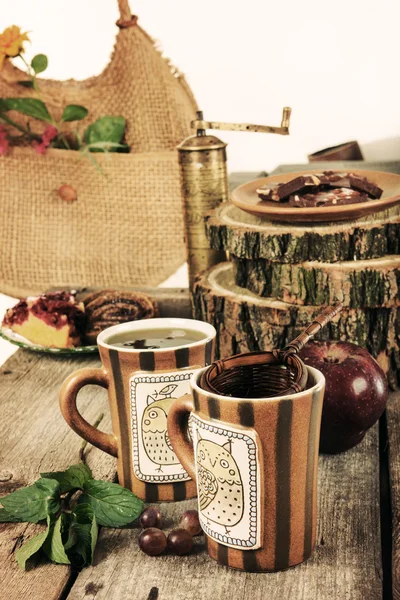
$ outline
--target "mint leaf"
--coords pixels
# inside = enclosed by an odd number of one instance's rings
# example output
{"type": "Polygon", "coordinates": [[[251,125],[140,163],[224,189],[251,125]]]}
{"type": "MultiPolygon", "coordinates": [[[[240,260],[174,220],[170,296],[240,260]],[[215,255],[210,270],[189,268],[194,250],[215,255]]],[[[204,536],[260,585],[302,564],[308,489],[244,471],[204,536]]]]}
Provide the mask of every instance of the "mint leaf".
{"type": "Polygon", "coordinates": [[[77,566],[82,566],[93,563],[93,558],[98,536],[98,527],[92,507],[88,504],[83,503],[76,506],[72,516],[73,520],[70,526],[68,539],[64,545],[71,562],[77,566]]]}
{"type": "Polygon", "coordinates": [[[74,508],[73,517],[76,522],[82,524],[91,524],[92,521],[95,515],[92,507],[89,503],[81,502],[74,508]]]}
{"type": "Polygon", "coordinates": [[[66,122],[73,121],[78,121],[84,119],[88,113],[88,109],[80,105],[67,105],[64,110],[61,120],[66,122]]]}
{"type": "Polygon", "coordinates": [[[43,473],[40,474],[42,478],[57,480],[60,485],[60,490],[61,494],[72,490],[73,489],[82,489],[86,481],[92,479],[92,473],[89,467],[83,463],[79,463],[69,467],[66,471],[43,473]]]}
{"type": "Polygon", "coordinates": [[[46,55],[42,54],[37,54],[39,55],[34,56],[31,62],[31,66],[36,74],[38,74],[46,70],[48,65],[48,59],[46,55]]]}
{"type": "Polygon", "coordinates": [[[91,480],[84,484],[84,493],[80,499],[80,503],[89,503],[93,509],[96,520],[100,525],[112,527],[118,527],[126,525],[138,518],[143,509],[143,502],[134,495],[131,491],[116,484],[103,481],[91,480]]]}
{"type": "Polygon", "coordinates": [[[70,564],[70,561],[64,549],[62,538],[62,534],[64,529],[65,514],[61,514],[55,522],[51,525],[50,530],[43,544],[43,550],[50,560],[59,564],[70,564]]]}
{"type": "Polygon", "coordinates": [[[57,481],[50,479],[39,479],[33,485],[18,490],[0,499],[0,501],[7,513],[24,521],[36,523],[45,519],[49,515],[56,513],[60,507],[60,487],[57,481]]]}
{"type": "Polygon", "coordinates": [[[70,549],[76,542],[77,540],[77,536],[74,530],[71,526],[73,522],[74,517],[72,513],[64,513],[65,519],[65,530],[68,535],[63,537],[66,537],[66,540],[64,542],[64,548],[66,551],[70,549]]]}
{"type": "MultiPolygon", "coordinates": [[[[89,145],[96,144],[100,142],[109,142],[115,144],[120,144],[125,132],[126,122],[124,118],[119,116],[115,117],[110,116],[106,116],[100,118],[97,120],[87,128],[84,134],[84,141],[89,145]]],[[[105,151],[98,147],[93,147],[91,151],[105,151]]],[[[117,150],[116,148],[110,147],[109,151],[117,150]]]]}
{"type": "Polygon", "coordinates": [[[46,530],[33,537],[19,548],[15,555],[16,560],[19,566],[23,569],[25,569],[27,560],[39,551],[45,542],[50,531],[50,517],[47,517],[47,526],[46,530]]]}
{"type": "Polygon", "coordinates": [[[90,532],[91,530],[91,564],[93,564],[95,548],[97,543],[98,537],[98,525],[96,519],[94,515],[92,522],[90,532]]]}
{"type": "Polygon", "coordinates": [[[0,113],[9,111],[10,110],[15,110],[30,117],[51,123],[51,117],[46,106],[43,101],[35,98],[4,98],[0,100],[0,113]]]}
{"type": "Polygon", "coordinates": [[[10,514],[3,508],[0,507],[0,523],[11,522],[20,522],[23,520],[10,514]]]}

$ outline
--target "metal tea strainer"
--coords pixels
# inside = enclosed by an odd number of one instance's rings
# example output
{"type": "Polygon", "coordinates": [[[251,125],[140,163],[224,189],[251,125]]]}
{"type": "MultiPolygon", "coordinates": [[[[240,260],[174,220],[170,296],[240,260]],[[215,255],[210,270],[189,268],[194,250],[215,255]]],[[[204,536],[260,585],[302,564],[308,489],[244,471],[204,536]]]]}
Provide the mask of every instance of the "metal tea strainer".
{"type": "Polygon", "coordinates": [[[253,352],[236,355],[232,357],[214,362],[202,375],[200,382],[200,387],[205,390],[220,395],[241,398],[263,398],[293,394],[304,390],[307,383],[307,369],[303,361],[299,358],[298,353],[311,338],[340,312],[343,306],[340,302],[335,306],[324,309],[305,330],[282,350],[276,349],[271,351],[253,352]]]}

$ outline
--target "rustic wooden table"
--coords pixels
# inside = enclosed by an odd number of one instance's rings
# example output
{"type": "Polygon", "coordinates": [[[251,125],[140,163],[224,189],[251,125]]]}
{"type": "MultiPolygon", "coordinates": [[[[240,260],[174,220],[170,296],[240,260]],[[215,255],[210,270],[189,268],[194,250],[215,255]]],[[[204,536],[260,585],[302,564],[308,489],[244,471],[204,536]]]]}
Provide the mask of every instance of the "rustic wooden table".
{"type": "MultiPolygon", "coordinates": [[[[248,574],[222,567],[207,557],[200,537],[194,553],[185,557],[168,556],[151,558],[140,552],[137,545],[138,528],[101,529],[94,565],[76,573],[67,566],[42,563],[25,572],[20,570],[14,559],[15,549],[41,529],[41,525],[23,524],[1,524],[0,529],[0,596],[1,600],[42,599],[111,599],[160,600],[253,599],[374,600],[393,597],[400,598],[399,547],[400,467],[400,393],[392,393],[387,413],[378,426],[374,427],[358,447],[339,456],[320,456],[318,544],[313,557],[306,563],[288,571],[275,574],[248,574]]],[[[64,422],[58,407],[58,392],[63,379],[80,366],[99,366],[98,357],[56,358],[20,350],[0,370],[0,429],[1,433],[0,496],[33,482],[41,471],[61,470],[78,461],[81,440],[64,422]]],[[[101,411],[106,413],[100,428],[110,430],[106,391],[90,387],[81,392],[80,408],[89,421],[94,422],[101,411]]],[[[115,459],[90,446],[87,451],[87,462],[97,478],[116,480],[115,459]]],[[[165,505],[161,507],[170,527],[188,507],[195,507],[195,500],[165,505]]]]}
{"type": "MultiPolygon", "coordinates": [[[[17,565],[14,556],[20,545],[38,532],[42,526],[30,524],[0,524],[0,600],[44,599],[95,600],[207,600],[215,597],[221,600],[357,600],[400,599],[400,392],[391,395],[386,414],[357,448],[341,455],[319,457],[319,511],[317,545],[314,555],[307,563],[278,574],[249,574],[221,567],[206,555],[201,537],[197,538],[196,551],[187,557],[164,556],[152,559],[140,552],[137,545],[137,527],[118,529],[101,528],[94,565],[79,572],[65,566],[41,562],[23,573],[17,565]]],[[[81,440],[64,422],[58,407],[58,393],[62,382],[72,371],[83,366],[99,366],[98,357],[57,358],[20,350],[0,368],[0,497],[33,482],[41,471],[61,470],[78,461],[81,440]]],[[[111,429],[106,392],[99,388],[89,387],[81,391],[79,405],[84,416],[93,423],[101,412],[106,413],[100,427],[106,431],[111,429]]],[[[115,459],[88,445],[86,459],[95,477],[114,481],[116,477],[115,459]]],[[[195,500],[161,506],[169,527],[175,525],[183,511],[196,506],[195,500]]],[[[400,169],[398,163],[389,170],[400,169]]]]}

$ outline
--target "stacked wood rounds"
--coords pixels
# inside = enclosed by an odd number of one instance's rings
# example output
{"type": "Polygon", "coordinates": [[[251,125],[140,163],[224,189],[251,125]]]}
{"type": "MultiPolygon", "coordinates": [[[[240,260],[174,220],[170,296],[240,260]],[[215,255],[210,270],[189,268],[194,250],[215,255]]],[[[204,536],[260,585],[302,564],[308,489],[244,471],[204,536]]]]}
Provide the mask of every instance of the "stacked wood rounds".
{"type": "Polygon", "coordinates": [[[337,339],[357,343],[370,351],[388,374],[392,384],[400,378],[400,207],[350,222],[311,224],[283,224],[269,222],[244,212],[230,204],[224,204],[206,218],[206,227],[211,248],[229,252],[230,262],[219,265],[202,274],[195,284],[193,294],[196,316],[216,325],[219,340],[217,350],[221,359],[240,352],[281,348],[312,320],[322,305],[331,305],[340,300],[344,305],[341,314],[318,335],[317,339],[337,339]]]}

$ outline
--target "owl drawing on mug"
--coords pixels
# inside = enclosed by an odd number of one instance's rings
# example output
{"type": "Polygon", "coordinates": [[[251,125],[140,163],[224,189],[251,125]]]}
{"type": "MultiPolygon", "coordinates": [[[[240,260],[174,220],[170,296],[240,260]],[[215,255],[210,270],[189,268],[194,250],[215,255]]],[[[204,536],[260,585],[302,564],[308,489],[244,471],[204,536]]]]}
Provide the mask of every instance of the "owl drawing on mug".
{"type": "Polygon", "coordinates": [[[243,516],[244,506],[243,484],[238,466],[232,454],[231,439],[222,445],[201,438],[198,431],[198,440],[196,450],[196,459],[198,479],[198,497],[200,513],[208,520],[225,527],[226,533],[230,534],[230,528],[239,523],[243,516]]]}
{"type": "Polygon", "coordinates": [[[144,449],[149,459],[154,463],[158,465],[157,471],[162,472],[162,466],[179,464],[179,460],[173,450],[167,430],[167,417],[170,406],[175,399],[170,394],[176,389],[177,385],[169,385],[154,394],[156,397],[161,396],[161,399],[156,399],[152,396],[147,396],[147,405],[144,411],[142,419],[142,433],[144,449]]]}

